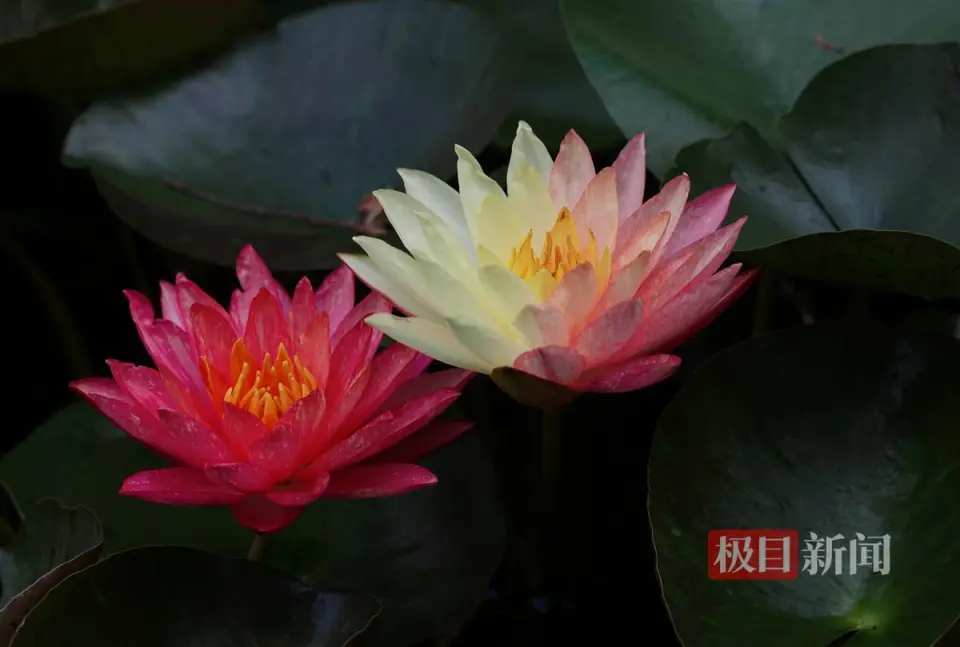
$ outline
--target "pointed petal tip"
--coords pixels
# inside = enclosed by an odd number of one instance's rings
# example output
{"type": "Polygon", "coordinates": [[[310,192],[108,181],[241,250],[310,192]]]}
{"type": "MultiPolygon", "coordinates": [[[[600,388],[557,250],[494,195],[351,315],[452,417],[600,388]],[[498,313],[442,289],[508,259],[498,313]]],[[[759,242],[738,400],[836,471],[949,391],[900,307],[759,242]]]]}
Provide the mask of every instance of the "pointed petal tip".
{"type": "Polygon", "coordinates": [[[533,133],[531,126],[527,122],[523,120],[518,120],[517,134],[520,134],[522,132],[528,132],[533,133]]]}

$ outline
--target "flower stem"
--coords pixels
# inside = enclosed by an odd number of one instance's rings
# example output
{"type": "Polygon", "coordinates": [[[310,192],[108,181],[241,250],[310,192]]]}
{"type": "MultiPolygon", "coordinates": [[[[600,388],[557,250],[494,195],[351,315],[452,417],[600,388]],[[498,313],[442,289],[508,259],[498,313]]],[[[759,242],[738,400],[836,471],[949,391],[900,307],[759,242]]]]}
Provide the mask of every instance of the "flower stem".
{"type": "Polygon", "coordinates": [[[266,536],[260,533],[254,533],[251,545],[247,555],[247,560],[254,562],[260,561],[265,550],[267,541],[266,536]]]}

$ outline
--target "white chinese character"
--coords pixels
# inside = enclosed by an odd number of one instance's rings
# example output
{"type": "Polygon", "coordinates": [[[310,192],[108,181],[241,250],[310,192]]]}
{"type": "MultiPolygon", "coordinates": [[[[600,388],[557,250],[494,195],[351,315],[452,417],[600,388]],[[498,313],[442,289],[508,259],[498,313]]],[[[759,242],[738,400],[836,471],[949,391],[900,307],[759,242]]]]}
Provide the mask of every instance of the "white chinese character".
{"type": "Polygon", "coordinates": [[[714,565],[719,566],[720,573],[732,573],[740,571],[753,572],[754,568],[750,563],[754,551],[750,544],[750,537],[733,537],[721,536],[719,542],[719,551],[714,565]]]}
{"type": "Polygon", "coordinates": [[[889,573],[890,563],[890,534],[867,537],[860,533],[856,533],[855,538],[850,541],[850,575],[855,574],[857,567],[870,567],[874,573],[885,575],[889,573]]]}
{"type": "Polygon", "coordinates": [[[843,569],[843,553],[848,549],[838,543],[845,539],[841,533],[831,537],[819,537],[815,532],[809,532],[811,538],[804,540],[804,562],[801,570],[814,575],[827,573],[832,567],[835,574],[841,574],[843,569]]]}
{"type": "Polygon", "coordinates": [[[791,568],[790,547],[790,537],[786,536],[781,538],[768,538],[762,535],[759,540],[759,572],[763,573],[769,570],[779,571],[785,573],[789,573],[791,568]]]}

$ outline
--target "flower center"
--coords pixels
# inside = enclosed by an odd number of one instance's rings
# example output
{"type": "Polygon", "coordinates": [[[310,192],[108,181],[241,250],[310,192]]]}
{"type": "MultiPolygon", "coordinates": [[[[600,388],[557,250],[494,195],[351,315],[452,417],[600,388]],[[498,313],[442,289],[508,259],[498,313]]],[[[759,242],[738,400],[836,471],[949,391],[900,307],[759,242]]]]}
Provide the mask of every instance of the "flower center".
{"type": "MultiPolygon", "coordinates": [[[[279,345],[275,359],[269,352],[265,354],[258,368],[254,368],[255,360],[247,349],[242,339],[238,339],[232,348],[230,362],[230,381],[233,385],[226,389],[223,400],[251,413],[261,419],[267,427],[272,427],[293,403],[317,389],[319,383],[297,356],[291,358],[283,344],[279,345]]],[[[210,374],[209,367],[203,373],[210,374]]],[[[207,364],[205,358],[202,363],[207,364]]]]}
{"type": "Polygon", "coordinates": [[[529,231],[520,245],[512,249],[508,266],[519,277],[526,279],[544,271],[558,281],[568,272],[579,264],[586,263],[597,264],[597,243],[592,231],[588,232],[590,237],[585,247],[581,244],[570,210],[564,206],[560,211],[551,230],[546,233],[540,255],[535,255],[532,245],[533,229],[529,231]]]}

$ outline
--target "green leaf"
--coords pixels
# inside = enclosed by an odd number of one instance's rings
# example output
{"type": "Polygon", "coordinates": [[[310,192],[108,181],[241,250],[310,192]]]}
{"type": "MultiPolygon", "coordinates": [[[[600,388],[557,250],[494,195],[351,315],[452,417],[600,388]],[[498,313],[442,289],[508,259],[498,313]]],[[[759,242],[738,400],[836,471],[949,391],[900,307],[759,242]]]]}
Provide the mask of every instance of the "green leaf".
{"type": "Polygon", "coordinates": [[[193,549],[177,547],[148,547],[116,554],[60,583],[28,617],[12,643],[12,647],[32,647],[79,644],[103,647],[238,647],[252,645],[282,645],[286,647],[341,647],[368,627],[381,609],[375,598],[359,593],[315,590],[264,565],[243,560],[227,559],[193,549]]]}
{"type": "Polygon", "coordinates": [[[750,216],[735,249],[748,253],[746,259],[785,273],[820,279],[846,281],[935,299],[960,296],[960,203],[955,183],[960,174],[960,85],[956,69],[959,47],[953,46],[896,46],[879,48],[852,56],[824,70],[807,88],[781,126],[784,152],[778,152],[749,126],[741,126],[723,138],[701,142],[681,152],[676,167],[690,175],[695,192],[731,181],[739,186],[731,209],[731,217],[750,216]]]}
{"type": "Polygon", "coordinates": [[[5,483],[0,482],[0,548],[6,547],[13,539],[19,531],[23,520],[23,516],[15,499],[5,483]]]}
{"type": "Polygon", "coordinates": [[[249,31],[261,23],[263,16],[256,0],[218,0],[199,2],[187,0],[55,0],[42,2],[25,0],[0,4],[0,86],[43,92],[68,93],[99,91],[144,78],[161,70],[191,62],[198,56],[228,45],[239,35],[249,31]]]}
{"type": "Polygon", "coordinates": [[[646,130],[649,167],[662,176],[680,149],[700,139],[720,136],[739,121],[747,121],[768,137],[775,133],[776,120],[790,109],[798,96],[819,71],[848,54],[889,43],[934,43],[955,41],[960,25],[960,5],[950,0],[935,0],[914,8],[905,19],[904,6],[899,0],[852,0],[840,2],[819,2],[815,0],[744,0],[718,3],[711,0],[560,0],[565,22],[579,59],[614,119],[628,136],[646,130]]]}
{"type": "Polygon", "coordinates": [[[113,185],[120,191],[106,194],[114,210],[142,232],[174,250],[213,262],[231,265],[242,244],[253,243],[268,263],[280,270],[329,268],[337,262],[330,250],[348,251],[355,246],[348,239],[358,233],[376,234],[376,229],[364,223],[356,208],[370,190],[399,185],[397,167],[412,167],[447,177],[455,170],[454,142],[477,151],[486,145],[509,111],[510,81],[499,31],[487,16],[469,7],[430,0],[369,0],[328,5],[293,17],[203,69],[149,93],[95,103],[74,124],[65,142],[64,163],[91,169],[101,185],[113,185]]]}
{"type": "MultiPolygon", "coordinates": [[[[417,461],[438,475],[438,485],[392,498],[364,500],[321,500],[310,506],[295,523],[269,540],[263,560],[315,586],[368,591],[384,603],[383,614],[363,639],[363,645],[391,647],[433,637],[463,622],[479,604],[499,564],[506,534],[492,465],[478,437],[473,432],[417,461]]],[[[75,434],[91,437],[90,427],[81,423],[100,416],[86,404],[75,404],[36,431],[0,461],[0,476],[23,501],[49,496],[74,505],[83,504],[94,510],[103,523],[106,554],[144,545],[182,545],[205,549],[225,556],[242,557],[250,546],[251,534],[236,524],[226,508],[165,506],[117,495],[123,480],[135,472],[165,466],[163,461],[136,441],[104,434],[98,443],[77,441],[75,434]]],[[[104,419],[97,426],[111,427],[104,419]]]]}
{"type": "Polygon", "coordinates": [[[7,646],[24,617],[41,601],[48,592],[69,576],[95,563],[100,555],[103,539],[101,526],[96,516],[86,508],[67,509],[49,498],[37,504],[27,515],[19,532],[11,543],[0,550],[0,587],[0,645],[7,646]]]}
{"type": "Polygon", "coordinates": [[[847,632],[857,630],[844,647],[928,647],[955,621],[960,604],[960,552],[956,551],[960,516],[953,514],[960,485],[960,437],[957,433],[960,341],[939,335],[904,335],[866,330],[848,332],[814,325],[753,340],[714,357],[687,382],[661,415],[653,442],[649,468],[649,509],[664,595],[679,636],[687,647],[824,647],[847,632]],[[717,529],[794,529],[805,540],[811,531],[821,536],[890,535],[889,573],[884,575],[862,568],[852,575],[798,573],[796,580],[756,581],[708,580],[707,532],[717,529]]]}

